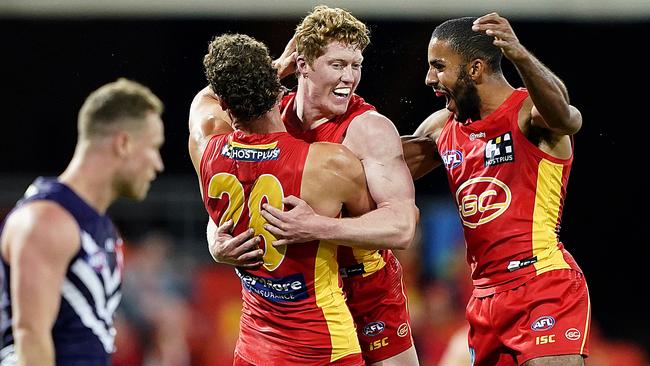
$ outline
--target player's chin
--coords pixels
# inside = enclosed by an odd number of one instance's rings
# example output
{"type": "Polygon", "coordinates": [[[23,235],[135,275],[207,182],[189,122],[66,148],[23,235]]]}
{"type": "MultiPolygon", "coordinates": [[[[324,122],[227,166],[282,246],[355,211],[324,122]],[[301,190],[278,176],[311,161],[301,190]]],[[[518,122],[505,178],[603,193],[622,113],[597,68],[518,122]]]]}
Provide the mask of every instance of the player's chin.
{"type": "Polygon", "coordinates": [[[331,108],[332,112],[336,115],[344,114],[347,110],[349,102],[349,98],[344,98],[346,99],[340,98],[336,98],[332,104],[331,102],[331,108]]]}
{"type": "Polygon", "coordinates": [[[130,191],[126,196],[131,199],[138,201],[142,201],[147,197],[150,187],[150,183],[148,180],[146,183],[142,184],[137,187],[133,187],[130,191]]]}

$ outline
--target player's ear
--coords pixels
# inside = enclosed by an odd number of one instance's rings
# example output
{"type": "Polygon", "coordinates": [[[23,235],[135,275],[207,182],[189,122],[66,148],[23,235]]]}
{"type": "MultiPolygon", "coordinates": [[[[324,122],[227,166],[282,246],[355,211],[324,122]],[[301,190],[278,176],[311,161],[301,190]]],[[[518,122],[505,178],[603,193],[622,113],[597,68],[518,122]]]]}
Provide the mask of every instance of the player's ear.
{"type": "Polygon", "coordinates": [[[307,61],[304,55],[300,55],[296,57],[296,68],[299,74],[304,77],[306,78],[308,76],[308,72],[309,66],[307,61]]]}
{"type": "Polygon", "coordinates": [[[484,60],[478,58],[473,60],[467,65],[468,69],[467,72],[470,77],[475,81],[479,81],[485,71],[487,65],[484,60]]]}
{"type": "Polygon", "coordinates": [[[134,142],[132,136],[127,131],[123,130],[119,130],[114,133],[112,141],[112,146],[115,153],[119,158],[124,158],[129,156],[133,148],[134,142]]]}

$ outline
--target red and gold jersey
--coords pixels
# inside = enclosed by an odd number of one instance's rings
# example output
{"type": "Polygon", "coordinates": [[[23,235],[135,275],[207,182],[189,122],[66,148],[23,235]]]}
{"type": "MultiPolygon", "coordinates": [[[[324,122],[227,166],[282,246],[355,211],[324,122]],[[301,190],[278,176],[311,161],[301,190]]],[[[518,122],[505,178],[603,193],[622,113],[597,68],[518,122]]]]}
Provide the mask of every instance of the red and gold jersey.
{"type": "Polygon", "coordinates": [[[300,197],[304,166],[310,145],[283,132],[261,135],[246,135],[239,130],[227,135],[214,136],[208,143],[201,160],[201,180],[205,206],[210,216],[219,225],[232,218],[235,224],[234,236],[252,227],[262,239],[260,246],[264,251],[264,265],[254,270],[235,269],[241,280],[243,304],[237,354],[249,362],[260,365],[315,365],[326,364],[360,352],[353,321],[339,284],[335,245],[325,242],[311,242],[293,246],[273,247],[270,243],[276,239],[263,226],[265,222],[260,212],[263,204],[267,203],[279,209],[283,209],[282,198],[291,195],[300,197]]]}
{"type": "MultiPolygon", "coordinates": [[[[361,97],[355,94],[351,98],[345,113],[312,129],[304,130],[301,122],[296,115],[294,105],[296,93],[292,92],[284,97],[280,106],[283,120],[288,132],[293,136],[307,142],[323,142],[342,143],[346,135],[348,127],[354,118],[368,111],[376,111],[375,107],[368,103],[361,97]]],[[[383,251],[360,249],[354,249],[350,247],[340,246],[338,252],[339,265],[346,271],[357,271],[361,273],[350,273],[350,275],[361,274],[366,276],[384,267],[388,256],[393,255],[388,251],[383,251]]]]}
{"type": "Polygon", "coordinates": [[[542,151],[525,137],[518,126],[518,114],[529,93],[524,89],[517,89],[487,118],[464,125],[453,120],[453,116],[446,122],[437,141],[438,150],[446,168],[449,185],[457,204],[464,231],[467,248],[467,259],[472,269],[475,296],[485,296],[513,288],[542,273],[561,268],[578,268],[570,254],[565,250],[558,236],[563,206],[569,174],[573,158],[558,159],[542,151]]]}

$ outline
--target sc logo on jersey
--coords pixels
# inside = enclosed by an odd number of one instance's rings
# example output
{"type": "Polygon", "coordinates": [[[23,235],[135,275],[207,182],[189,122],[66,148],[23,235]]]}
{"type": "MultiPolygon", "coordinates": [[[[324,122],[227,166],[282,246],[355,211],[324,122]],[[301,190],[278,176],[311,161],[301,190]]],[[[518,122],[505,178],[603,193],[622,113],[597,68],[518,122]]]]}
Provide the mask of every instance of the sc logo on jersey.
{"type": "Polygon", "coordinates": [[[463,155],[461,151],[457,150],[448,150],[441,153],[441,158],[447,170],[450,170],[459,166],[463,161],[463,155]]]}
{"type": "Polygon", "coordinates": [[[494,177],[476,177],[465,181],[457,190],[455,196],[462,222],[466,226],[470,228],[474,228],[491,221],[503,214],[508,208],[512,199],[512,192],[506,184],[494,177]]]}

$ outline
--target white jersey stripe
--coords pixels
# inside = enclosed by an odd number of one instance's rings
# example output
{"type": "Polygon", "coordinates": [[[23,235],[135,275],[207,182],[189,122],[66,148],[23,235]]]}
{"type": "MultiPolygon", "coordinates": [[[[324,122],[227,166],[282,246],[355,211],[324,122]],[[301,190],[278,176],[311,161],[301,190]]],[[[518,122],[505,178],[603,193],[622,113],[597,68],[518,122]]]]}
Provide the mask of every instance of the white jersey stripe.
{"type": "Polygon", "coordinates": [[[14,344],[10,344],[0,350],[0,366],[14,366],[18,364],[17,361],[17,357],[15,353],[15,349],[14,344]]]}
{"type": "Polygon", "coordinates": [[[65,279],[62,288],[62,296],[67,301],[78,316],[83,324],[91,330],[98,338],[108,353],[112,353],[114,350],[114,337],[115,331],[111,326],[108,330],[105,323],[96,317],[91,307],[86,299],[80,291],[67,279],[65,279]]]}
{"type": "MultiPolygon", "coordinates": [[[[110,295],[118,288],[121,283],[121,272],[117,268],[111,273],[109,266],[102,266],[101,274],[104,284],[104,288],[106,295],[110,295]]],[[[83,249],[91,257],[102,250],[90,234],[82,230],[81,233],[81,241],[83,249]]],[[[114,251],[115,245],[111,238],[107,240],[111,240],[111,244],[106,246],[112,248],[114,251]]]]}
{"type": "MultiPolygon", "coordinates": [[[[106,308],[108,314],[114,314],[117,308],[120,303],[122,297],[121,292],[119,292],[115,294],[110,298],[108,300],[106,308]]],[[[108,319],[107,324],[112,326],[113,324],[113,318],[112,316],[108,319]]]]}
{"type": "Polygon", "coordinates": [[[105,321],[106,321],[112,317],[112,313],[108,313],[106,310],[106,297],[104,293],[104,289],[100,281],[95,272],[87,263],[80,259],[77,259],[70,268],[72,273],[74,273],[89,291],[91,294],[95,304],[95,308],[99,316],[105,321]]]}

